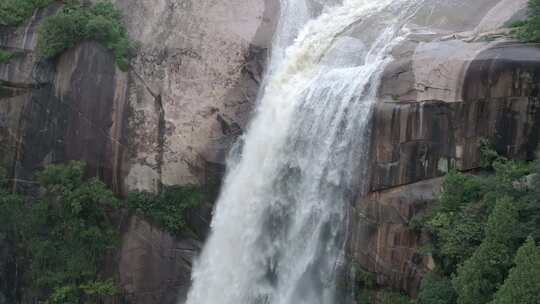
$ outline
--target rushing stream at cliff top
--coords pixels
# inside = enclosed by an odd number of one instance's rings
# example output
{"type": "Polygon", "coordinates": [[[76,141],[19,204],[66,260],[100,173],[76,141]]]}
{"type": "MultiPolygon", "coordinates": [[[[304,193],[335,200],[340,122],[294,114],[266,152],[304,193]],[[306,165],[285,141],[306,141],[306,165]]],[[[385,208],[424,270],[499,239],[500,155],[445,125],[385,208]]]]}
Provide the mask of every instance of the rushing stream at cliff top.
{"type": "Polygon", "coordinates": [[[347,223],[347,207],[365,187],[369,146],[369,123],[379,79],[384,67],[390,60],[389,51],[401,38],[404,24],[419,0],[356,0],[332,1],[326,6],[304,0],[282,0],[281,15],[272,52],[272,58],[254,118],[246,134],[239,159],[231,162],[214,215],[211,234],[193,270],[193,285],[188,295],[187,304],[298,304],[335,303],[338,268],[344,261],[344,247],[347,223]]]}

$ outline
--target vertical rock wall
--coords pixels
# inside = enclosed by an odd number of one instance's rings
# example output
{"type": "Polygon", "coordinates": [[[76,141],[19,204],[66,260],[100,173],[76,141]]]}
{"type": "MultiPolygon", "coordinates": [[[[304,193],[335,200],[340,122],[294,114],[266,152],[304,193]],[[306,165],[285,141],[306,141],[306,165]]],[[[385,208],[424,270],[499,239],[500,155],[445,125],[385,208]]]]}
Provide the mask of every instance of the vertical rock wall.
{"type": "MultiPolygon", "coordinates": [[[[87,161],[91,174],[103,178],[119,193],[135,190],[157,191],[161,185],[204,183],[220,175],[228,148],[245,127],[259,87],[278,5],[277,1],[253,0],[214,1],[210,0],[116,0],[115,4],[123,11],[130,36],[140,43],[140,50],[127,74],[116,68],[111,54],[96,43],[83,43],[53,61],[38,61],[35,53],[36,31],[44,16],[54,13],[61,4],[37,11],[23,27],[0,30],[0,47],[17,52],[17,58],[0,65],[0,164],[10,167],[18,187],[25,187],[35,171],[47,164],[74,159],[87,161]]],[[[531,158],[540,138],[536,127],[540,123],[539,102],[540,53],[535,45],[517,45],[500,38],[505,34],[491,31],[522,14],[526,0],[482,0],[468,4],[475,8],[462,15],[464,1],[454,1],[433,14],[426,5],[415,22],[436,27],[439,32],[414,34],[394,51],[395,62],[386,69],[380,90],[380,101],[375,110],[372,159],[371,193],[357,202],[352,213],[349,248],[350,257],[367,270],[375,272],[379,283],[415,294],[423,274],[432,267],[432,260],[418,254],[418,249],[426,240],[408,227],[410,219],[435,200],[440,190],[440,177],[452,167],[464,170],[476,169],[479,159],[478,149],[480,137],[493,138],[499,151],[513,157],[531,158]],[[467,14],[481,9],[483,13],[467,14]]],[[[172,237],[139,218],[130,218],[125,226],[119,258],[121,285],[137,303],[175,303],[177,294],[187,290],[192,259],[201,245],[201,237],[172,237]]],[[[202,217],[208,219],[208,209],[202,217]]]]}
{"type": "MultiPolygon", "coordinates": [[[[0,31],[0,47],[17,53],[16,58],[0,65],[0,165],[10,168],[15,187],[32,189],[34,173],[48,164],[73,160],[86,161],[89,175],[101,177],[119,194],[135,190],[157,191],[161,185],[202,184],[221,176],[227,151],[245,127],[261,81],[278,6],[276,1],[255,0],[212,1],[208,0],[192,1],[153,0],[137,1],[118,0],[114,3],[123,11],[125,23],[131,38],[139,44],[139,50],[128,72],[122,72],[116,66],[112,54],[97,43],[84,42],[53,60],[43,61],[38,58],[36,50],[37,30],[44,17],[54,13],[62,6],[56,3],[45,9],[37,11],[27,23],[17,29],[5,28],[0,31]]],[[[134,303],[176,303],[177,297],[189,287],[191,260],[200,248],[204,232],[182,237],[171,236],[141,219],[129,218],[123,230],[123,242],[118,256],[119,282],[134,303]]],[[[199,226],[208,226],[211,206],[206,206],[193,217],[199,226]]]]}
{"type": "Polygon", "coordinates": [[[353,210],[349,257],[366,270],[375,273],[379,284],[416,295],[423,275],[434,266],[431,257],[420,254],[420,248],[429,242],[425,235],[421,235],[409,225],[413,217],[421,214],[435,202],[441,190],[441,177],[453,168],[464,171],[480,168],[480,144],[483,138],[493,141],[499,153],[512,158],[533,159],[540,137],[537,130],[540,125],[540,48],[533,44],[520,44],[508,38],[508,30],[495,29],[521,13],[527,1],[496,1],[477,27],[473,22],[471,31],[450,33],[422,32],[414,33],[392,52],[396,60],[386,68],[379,91],[380,100],[374,111],[370,193],[355,204],[353,210]]]}
{"type": "Polygon", "coordinates": [[[128,123],[128,152],[125,165],[127,177],[125,181],[126,189],[155,190],[161,184],[203,183],[212,176],[214,164],[222,164],[228,147],[246,124],[250,110],[257,93],[272,28],[272,21],[276,8],[272,2],[239,0],[229,1],[138,1],[138,2],[118,0],[115,4],[126,12],[126,23],[132,38],[141,42],[142,46],[132,68],[128,95],[131,112],[128,123]]]}
{"type": "Polygon", "coordinates": [[[232,2],[198,1],[119,1],[115,3],[125,14],[124,20],[131,38],[141,46],[128,73],[117,70],[110,53],[96,44],[84,43],[53,61],[39,61],[36,54],[37,28],[44,17],[55,12],[61,5],[55,4],[43,10],[38,10],[26,24],[16,29],[1,29],[0,47],[16,52],[16,58],[0,65],[1,99],[7,101],[2,103],[0,132],[5,152],[2,159],[5,165],[16,164],[14,174],[26,178],[36,169],[48,163],[68,159],[87,160],[93,174],[101,176],[119,192],[134,190],[156,191],[160,185],[204,183],[216,174],[215,167],[222,171],[226,151],[245,126],[261,80],[277,9],[276,2],[236,0],[232,2]]]}
{"type": "MultiPolygon", "coordinates": [[[[131,37],[142,45],[130,71],[127,91],[128,115],[125,137],[126,147],[122,169],[125,190],[157,190],[161,184],[170,185],[191,183],[203,184],[219,177],[224,169],[224,160],[230,146],[242,132],[246,125],[260,85],[277,10],[277,2],[259,0],[207,1],[191,1],[150,0],[138,1],[117,0],[116,5],[126,12],[126,23],[131,37]]],[[[162,304],[175,303],[178,297],[183,298],[190,285],[190,272],[193,258],[201,248],[204,233],[176,238],[141,220],[133,218],[126,228],[120,255],[120,282],[134,303],[162,304]]],[[[205,219],[208,226],[210,213],[207,211],[193,217],[205,219]]]]}
{"type": "MultiPolygon", "coordinates": [[[[47,164],[75,160],[85,161],[88,165],[88,173],[101,178],[118,190],[121,182],[116,170],[121,156],[122,139],[120,134],[125,116],[127,75],[116,68],[113,56],[97,43],[84,43],[62,55],[54,66],[51,62],[35,63],[32,69],[31,82],[9,78],[4,84],[4,89],[13,91],[13,87],[21,87],[20,92],[9,93],[16,96],[6,98],[7,103],[4,114],[9,119],[5,129],[6,152],[4,164],[12,164],[15,186],[24,187],[27,182],[31,181],[35,172],[47,164]]],[[[25,75],[19,70],[16,75],[20,77],[25,75]]]]}
{"type": "MultiPolygon", "coordinates": [[[[54,74],[53,67],[46,63],[38,65],[34,51],[37,41],[37,29],[43,18],[53,13],[58,9],[59,5],[53,5],[46,9],[35,12],[29,21],[18,29],[6,28],[0,28],[0,47],[14,53],[15,57],[7,63],[0,64],[0,165],[9,169],[11,175],[23,178],[31,172],[25,174],[21,160],[23,156],[25,144],[22,139],[25,134],[25,130],[31,115],[33,100],[38,96],[45,96],[46,100],[53,94],[51,85],[54,74]]],[[[43,137],[42,142],[48,140],[43,137]]],[[[34,146],[34,150],[41,147],[34,146]]]]}

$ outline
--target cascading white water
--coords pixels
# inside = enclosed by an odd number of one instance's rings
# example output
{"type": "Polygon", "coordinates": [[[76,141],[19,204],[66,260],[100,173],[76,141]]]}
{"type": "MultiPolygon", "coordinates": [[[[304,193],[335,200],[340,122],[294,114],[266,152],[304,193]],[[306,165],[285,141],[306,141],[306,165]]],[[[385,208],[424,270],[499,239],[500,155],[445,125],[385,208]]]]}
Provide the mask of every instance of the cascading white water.
{"type": "Polygon", "coordinates": [[[245,136],[242,151],[238,161],[230,165],[214,215],[211,234],[193,270],[193,284],[187,299],[187,304],[326,304],[335,302],[337,266],[343,262],[347,206],[363,188],[369,144],[369,120],[381,72],[390,59],[388,55],[390,49],[399,39],[406,16],[418,0],[347,0],[324,7],[306,0],[282,0],[281,17],[273,50],[272,60],[255,116],[245,136]],[[316,14],[309,7],[318,7],[316,14]]]}

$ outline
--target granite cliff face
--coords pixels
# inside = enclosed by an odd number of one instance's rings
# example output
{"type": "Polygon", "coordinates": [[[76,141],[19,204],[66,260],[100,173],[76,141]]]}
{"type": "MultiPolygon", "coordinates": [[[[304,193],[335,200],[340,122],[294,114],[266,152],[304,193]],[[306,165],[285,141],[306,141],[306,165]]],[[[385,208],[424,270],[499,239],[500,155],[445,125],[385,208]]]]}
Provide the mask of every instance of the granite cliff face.
{"type": "Polygon", "coordinates": [[[156,190],[159,184],[204,183],[211,175],[215,164],[222,165],[227,148],[245,125],[258,90],[276,9],[271,2],[242,0],[221,2],[211,1],[131,1],[117,0],[116,5],[127,13],[125,21],[132,39],[140,42],[142,46],[130,72],[131,79],[127,93],[130,107],[127,130],[128,149],[125,161],[125,185],[127,190],[156,190]]]}
{"type": "Polygon", "coordinates": [[[379,91],[380,100],[375,109],[373,125],[371,174],[371,191],[366,197],[360,198],[354,207],[349,248],[350,259],[355,261],[366,270],[376,273],[379,284],[416,294],[420,285],[421,277],[434,266],[431,257],[420,255],[419,248],[429,242],[426,236],[419,234],[408,226],[412,218],[426,210],[438,198],[442,183],[441,177],[451,169],[470,171],[480,167],[480,144],[482,139],[491,139],[499,152],[512,158],[533,159],[540,139],[537,128],[540,123],[539,109],[540,49],[535,45],[520,44],[507,38],[510,31],[498,28],[521,16],[527,1],[491,1],[481,18],[467,30],[450,19],[440,32],[417,31],[393,51],[395,61],[386,68],[379,91]]]}
{"type": "Polygon", "coordinates": [[[18,177],[25,177],[44,164],[70,159],[82,159],[88,162],[94,172],[115,186],[117,192],[136,190],[156,191],[161,183],[167,185],[194,183],[204,183],[223,163],[228,147],[245,125],[257,92],[271,35],[276,7],[263,1],[238,1],[223,3],[192,1],[173,2],[164,0],[143,2],[117,1],[116,5],[126,13],[125,22],[132,39],[139,42],[141,47],[128,73],[117,70],[111,55],[95,43],[84,43],[52,62],[38,62],[35,51],[38,27],[44,16],[54,13],[61,5],[55,4],[46,9],[37,11],[27,23],[17,29],[2,29],[0,45],[18,54],[16,58],[0,66],[3,105],[2,112],[2,147],[7,147],[2,160],[5,165],[16,164],[12,174],[18,177]],[[56,134],[29,134],[28,128],[35,128],[37,132],[52,132],[56,134]],[[33,113],[40,104],[46,113],[33,113]],[[37,126],[37,119],[42,124],[57,124],[54,126],[37,126]]]}
{"type": "MultiPolygon", "coordinates": [[[[116,68],[112,55],[98,44],[86,42],[67,52],[55,61],[40,62],[35,52],[37,28],[44,16],[54,13],[61,5],[57,4],[36,12],[26,24],[16,29],[1,29],[0,47],[16,52],[16,58],[0,66],[0,165],[10,168],[17,188],[26,188],[36,170],[50,163],[76,159],[88,162],[91,174],[103,178],[118,193],[139,190],[157,191],[161,184],[205,183],[221,176],[225,156],[231,144],[244,129],[256,98],[278,9],[276,1],[255,0],[199,1],[144,0],[140,1],[116,0],[115,4],[125,12],[129,35],[142,46],[128,73],[116,68]]],[[[499,151],[512,157],[532,159],[540,138],[535,126],[540,125],[540,48],[534,45],[522,45],[507,39],[507,31],[498,28],[523,15],[525,0],[478,0],[468,10],[450,5],[437,13],[420,13],[416,23],[437,28],[429,33],[419,29],[392,53],[396,59],[385,71],[379,92],[380,100],[375,109],[372,135],[371,192],[354,204],[348,248],[350,258],[367,270],[376,273],[379,284],[416,293],[422,276],[432,265],[431,258],[418,254],[418,248],[429,240],[408,228],[412,216],[424,211],[440,192],[441,178],[450,168],[472,170],[479,166],[479,143],[481,138],[492,138],[499,151]]],[[[119,280],[126,293],[137,303],[175,303],[178,292],[187,290],[192,259],[200,248],[210,216],[211,204],[197,216],[201,229],[197,237],[174,238],[137,217],[126,219],[123,229],[123,245],[118,256],[119,280]]]]}
{"type": "MultiPolygon", "coordinates": [[[[122,72],[116,66],[112,55],[97,43],[85,42],[61,55],[57,60],[42,62],[36,54],[37,30],[43,18],[57,11],[62,5],[57,3],[36,12],[28,22],[16,29],[5,28],[0,31],[0,46],[17,54],[14,59],[0,65],[0,165],[9,168],[14,179],[14,187],[31,189],[33,173],[48,164],[70,160],[84,160],[88,165],[90,174],[102,178],[119,194],[134,190],[157,191],[161,185],[200,184],[219,179],[224,169],[224,159],[229,148],[245,127],[259,88],[277,9],[275,2],[238,0],[222,2],[210,1],[119,1],[114,2],[125,14],[125,23],[132,39],[140,43],[140,49],[128,72],[122,72]]],[[[139,219],[132,218],[123,225],[123,244],[118,259],[120,282],[131,300],[137,303],[175,303],[179,290],[187,288],[192,257],[199,250],[205,228],[194,236],[177,239],[139,219]]],[[[208,227],[210,206],[195,217],[202,220],[196,225],[208,227]]]]}

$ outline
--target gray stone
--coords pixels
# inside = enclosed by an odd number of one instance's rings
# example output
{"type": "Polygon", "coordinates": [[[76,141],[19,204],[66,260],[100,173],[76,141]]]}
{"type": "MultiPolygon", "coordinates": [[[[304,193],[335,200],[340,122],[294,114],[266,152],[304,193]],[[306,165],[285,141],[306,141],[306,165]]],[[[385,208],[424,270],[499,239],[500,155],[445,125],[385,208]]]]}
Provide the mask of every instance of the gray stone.
{"type": "Polygon", "coordinates": [[[440,192],[442,179],[436,178],[390,189],[371,192],[367,196],[360,198],[353,208],[347,252],[350,259],[367,271],[375,273],[378,285],[406,291],[411,295],[415,296],[420,286],[422,277],[433,267],[432,257],[419,254],[419,249],[430,241],[427,236],[419,233],[409,226],[413,218],[423,213],[437,198],[440,192]]]}
{"type": "MultiPolygon", "coordinates": [[[[127,74],[117,69],[111,53],[96,43],[83,43],[54,60],[40,61],[36,53],[36,29],[44,17],[57,11],[61,5],[57,4],[36,12],[28,22],[14,31],[0,31],[0,46],[16,52],[18,57],[0,67],[0,163],[9,167],[16,178],[27,180],[38,169],[49,163],[76,159],[88,162],[91,174],[102,177],[118,194],[133,190],[156,191],[163,184],[205,184],[223,174],[225,156],[231,145],[245,129],[257,95],[278,9],[278,1],[260,0],[200,1],[188,0],[114,0],[123,13],[130,36],[140,43],[140,50],[127,74]]],[[[432,268],[432,259],[417,254],[418,247],[427,240],[407,227],[410,219],[435,200],[440,187],[440,177],[450,169],[470,170],[479,167],[479,140],[485,137],[494,140],[498,151],[511,157],[530,159],[540,139],[535,127],[540,123],[539,98],[540,52],[535,45],[519,45],[508,40],[508,30],[498,28],[523,16],[525,0],[433,1],[426,2],[413,22],[417,24],[409,38],[391,53],[396,59],[384,73],[374,114],[370,193],[354,204],[349,241],[349,256],[367,270],[376,272],[378,283],[415,294],[423,274],[432,268]]],[[[131,218],[123,233],[123,243],[118,257],[121,285],[135,303],[176,303],[178,293],[183,295],[189,286],[192,259],[199,249],[208,225],[211,206],[205,204],[200,213],[189,218],[200,219],[197,236],[174,237],[136,217],[131,218]]],[[[321,0],[313,8],[322,9],[321,0]]]]}
{"type": "Polygon", "coordinates": [[[119,0],[115,3],[126,13],[126,23],[132,38],[140,42],[142,46],[130,73],[133,80],[129,87],[129,103],[133,114],[128,118],[129,152],[124,168],[127,174],[125,181],[127,190],[155,190],[159,184],[203,183],[212,177],[209,171],[213,163],[223,164],[225,152],[245,126],[253,103],[256,97],[266,53],[275,18],[276,8],[274,2],[261,0],[255,1],[238,0],[222,2],[208,1],[129,1],[119,0]]]}
{"type": "MultiPolygon", "coordinates": [[[[458,39],[445,41],[423,42],[417,44],[413,54],[406,52],[385,70],[379,93],[382,101],[376,105],[374,118],[372,190],[383,189],[443,175],[450,168],[469,170],[479,167],[479,145],[482,138],[492,139],[499,152],[510,157],[525,159],[533,158],[536,147],[540,139],[535,127],[540,121],[535,109],[540,105],[537,78],[540,74],[540,50],[534,45],[526,45],[508,41],[478,42],[468,43],[458,39]]],[[[412,49],[413,42],[404,46],[408,50],[412,49]]]]}
{"type": "MultiPolygon", "coordinates": [[[[124,20],[131,38],[139,42],[140,49],[128,73],[118,70],[110,52],[96,43],[84,42],[53,60],[42,61],[36,52],[37,30],[44,17],[56,12],[62,5],[56,4],[35,12],[31,19],[17,29],[5,29],[0,32],[0,46],[18,54],[15,58],[0,66],[0,164],[9,168],[18,188],[26,188],[35,172],[49,163],[82,160],[88,164],[89,174],[102,178],[119,194],[134,190],[156,191],[163,185],[214,183],[223,174],[225,155],[232,144],[245,128],[263,76],[266,58],[278,8],[276,1],[177,1],[163,0],[129,1],[119,0],[115,3],[125,14],[124,20]]],[[[139,303],[176,303],[178,294],[184,294],[190,283],[191,258],[196,254],[208,228],[211,205],[206,205],[188,219],[196,227],[197,239],[190,236],[174,237],[138,218],[133,218],[123,234],[122,248],[119,254],[121,287],[139,303]]]]}
{"type": "Polygon", "coordinates": [[[352,261],[356,262],[366,270],[376,273],[378,283],[384,286],[405,291],[411,295],[416,295],[423,275],[433,267],[433,260],[428,256],[418,255],[418,248],[429,241],[427,237],[409,228],[407,223],[415,216],[421,214],[436,200],[440,191],[441,177],[452,168],[464,171],[480,168],[480,141],[485,138],[491,140],[499,153],[516,159],[533,159],[540,137],[537,127],[540,123],[539,107],[540,103],[540,50],[537,45],[516,43],[509,38],[509,30],[498,28],[521,15],[526,1],[503,1],[489,2],[488,10],[471,19],[476,21],[465,27],[452,27],[456,32],[445,32],[445,28],[457,19],[449,18],[437,33],[414,33],[391,53],[396,59],[385,69],[379,90],[379,101],[374,108],[371,162],[371,192],[354,205],[349,238],[349,253],[352,261]]]}
{"type": "Polygon", "coordinates": [[[120,282],[126,299],[132,303],[157,304],[175,304],[185,296],[190,285],[190,277],[193,260],[197,255],[202,245],[201,241],[188,237],[176,238],[160,229],[137,217],[132,217],[129,221],[127,229],[124,234],[122,242],[122,247],[119,254],[119,264],[120,282]]]}

